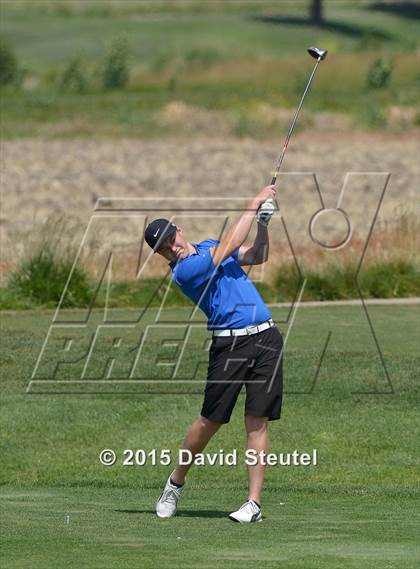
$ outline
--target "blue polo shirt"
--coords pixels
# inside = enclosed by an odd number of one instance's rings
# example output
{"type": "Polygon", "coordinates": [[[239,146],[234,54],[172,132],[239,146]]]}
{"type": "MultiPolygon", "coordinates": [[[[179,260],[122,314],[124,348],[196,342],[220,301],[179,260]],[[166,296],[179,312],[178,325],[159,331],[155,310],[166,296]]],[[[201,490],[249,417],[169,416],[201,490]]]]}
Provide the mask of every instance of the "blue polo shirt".
{"type": "Polygon", "coordinates": [[[198,253],[189,256],[179,261],[170,262],[169,265],[173,273],[172,278],[185,295],[189,297],[206,315],[208,319],[208,329],[242,328],[259,324],[271,318],[271,314],[254,285],[237,261],[239,249],[221,263],[218,268],[214,265],[210,249],[219,243],[219,240],[208,239],[198,243],[192,243],[198,253]]]}

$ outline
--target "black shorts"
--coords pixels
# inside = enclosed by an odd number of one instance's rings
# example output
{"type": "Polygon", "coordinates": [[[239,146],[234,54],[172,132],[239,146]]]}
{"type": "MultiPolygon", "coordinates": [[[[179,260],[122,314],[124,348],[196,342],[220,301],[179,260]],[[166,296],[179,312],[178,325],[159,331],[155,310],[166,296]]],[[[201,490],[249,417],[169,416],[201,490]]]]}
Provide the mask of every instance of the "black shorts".
{"type": "Polygon", "coordinates": [[[209,355],[208,375],[201,415],[210,420],[221,423],[228,423],[232,412],[241,389],[244,384],[246,389],[245,415],[251,415],[260,417],[267,416],[269,420],[275,420],[280,418],[283,387],[282,369],[283,355],[283,340],[280,332],[276,326],[255,334],[243,336],[225,336],[213,337],[209,355]]]}

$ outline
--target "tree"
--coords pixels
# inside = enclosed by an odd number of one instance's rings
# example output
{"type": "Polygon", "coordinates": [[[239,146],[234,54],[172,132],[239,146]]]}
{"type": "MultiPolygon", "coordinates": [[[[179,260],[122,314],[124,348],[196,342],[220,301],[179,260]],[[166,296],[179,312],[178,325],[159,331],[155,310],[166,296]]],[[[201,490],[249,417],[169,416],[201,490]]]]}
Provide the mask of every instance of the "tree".
{"type": "Polygon", "coordinates": [[[322,0],[311,0],[310,9],[310,20],[312,24],[318,25],[322,24],[323,20],[322,9],[322,0]]]}
{"type": "Polygon", "coordinates": [[[129,80],[130,69],[129,60],[129,47],[127,39],[124,37],[120,37],[115,40],[112,43],[106,59],[103,74],[103,84],[106,89],[116,89],[125,87],[129,80]]]}
{"type": "Polygon", "coordinates": [[[19,68],[17,60],[15,55],[10,45],[2,38],[0,38],[0,85],[5,85],[13,83],[17,80],[19,73],[19,68]]]}

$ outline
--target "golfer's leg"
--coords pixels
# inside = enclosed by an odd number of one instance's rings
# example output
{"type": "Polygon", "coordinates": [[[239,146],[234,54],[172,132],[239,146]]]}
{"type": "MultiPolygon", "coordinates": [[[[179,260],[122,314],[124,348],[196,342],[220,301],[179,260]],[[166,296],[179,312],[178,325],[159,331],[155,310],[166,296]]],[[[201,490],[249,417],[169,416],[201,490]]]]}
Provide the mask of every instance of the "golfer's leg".
{"type": "MultiPolygon", "coordinates": [[[[245,415],[245,423],[247,434],[247,449],[254,449],[258,455],[262,450],[266,455],[268,452],[268,428],[267,423],[268,417],[258,417],[250,415],[245,415]]],[[[265,466],[258,458],[258,463],[255,465],[247,465],[248,471],[249,494],[248,498],[253,500],[261,504],[261,494],[264,478],[265,470],[265,466]]]]}
{"type": "MultiPolygon", "coordinates": [[[[220,427],[222,423],[211,421],[201,415],[198,419],[194,421],[187,431],[182,447],[182,449],[187,449],[192,453],[193,457],[204,449],[208,442],[220,427]]],[[[184,465],[180,465],[178,464],[171,477],[174,482],[178,484],[183,484],[185,480],[185,477],[192,463],[184,465]]]]}

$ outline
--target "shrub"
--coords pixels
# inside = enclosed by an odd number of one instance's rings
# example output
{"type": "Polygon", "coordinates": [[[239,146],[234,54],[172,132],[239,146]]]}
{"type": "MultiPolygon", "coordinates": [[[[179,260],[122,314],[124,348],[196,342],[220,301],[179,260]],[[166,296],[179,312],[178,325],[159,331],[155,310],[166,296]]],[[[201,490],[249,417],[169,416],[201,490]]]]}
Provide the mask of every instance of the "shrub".
{"type": "Polygon", "coordinates": [[[70,61],[64,70],[61,79],[60,84],[61,90],[68,92],[81,93],[85,91],[87,87],[87,81],[86,74],[83,68],[83,64],[79,58],[75,58],[70,61]]]}
{"type": "Polygon", "coordinates": [[[383,58],[380,58],[375,60],[369,68],[367,75],[367,84],[368,88],[382,88],[387,86],[390,80],[393,68],[391,63],[383,58]]]}
{"type": "Polygon", "coordinates": [[[387,127],[387,117],[381,102],[378,97],[374,97],[371,95],[360,99],[360,103],[354,109],[354,117],[356,124],[360,124],[367,128],[380,129],[387,127]]]}
{"type": "MultiPolygon", "coordinates": [[[[48,246],[42,251],[36,252],[32,257],[23,261],[9,279],[8,286],[9,291],[21,298],[27,299],[36,304],[58,303],[61,297],[72,267],[72,261],[66,259],[58,260],[48,246]]],[[[72,276],[70,285],[63,301],[63,307],[76,307],[87,306],[91,297],[89,281],[86,274],[81,268],[75,267],[72,276]]]]}
{"type": "Polygon", "coordinates": [[[106,59],[103,74],[103,85],[105,89],[113,89],[124,88],[128,82],[129,78],[129,48],[127,40],[124,38],[117,38],[112,44],[106,59]]]}
{"type": "MultiPolygon", "coordinates": [[[[17,303],[28,301],[34,305],[57,304],[61,298],[74,263],[78,242],[78,231],[79,227],[70,220],[62,218],[47,220],[39,235],[31,235],[31,240],[28,244],[29,253],[22,260],[11,274],[7,284],[7,291],[16,298],[17,303]]],[[[62,307],[83,307],[88,305],[91,298],[91,283],[85,270],[79,265],[74,268],[69,286],[63,299],[62,307]]]]}
{"type": "Polygon", "coordinates": [[[0,41],[0,85],[5,85],[12,84],[17,82],[20,74],[18,62],[16,57],[10,45],[5,40],[1,38],[0,41]]]}
{"type": "MultiPolygon", "coordinates": [[[[390,298],[416,296],[420,295],[420,271],[413,262],[398,260],[395,261],[385,261],[369,264],[361,269],[356,283],[356,276],[357,264],[349,264],[342,267],[329,265],[317,269],[304,271],[303,276],[306,280],[303,296],[303,300],[334,300],[358,298],[358,287],[365,298],[390,298]]],[[[304,282],[298,274],[295,266],[284,266],[279,269],[274,287],[280,298],[291,300],[304,282]]]]}
{"type": "Polygon", "coordinates": [[[375,298],[386,298],[416,296],[420,295],[420,271],[413,263],[401,260],[396,261],[382,262],[373,264],[365,269],[362,268],[359,278],[360,287],[364,296],[375,298]]]}

